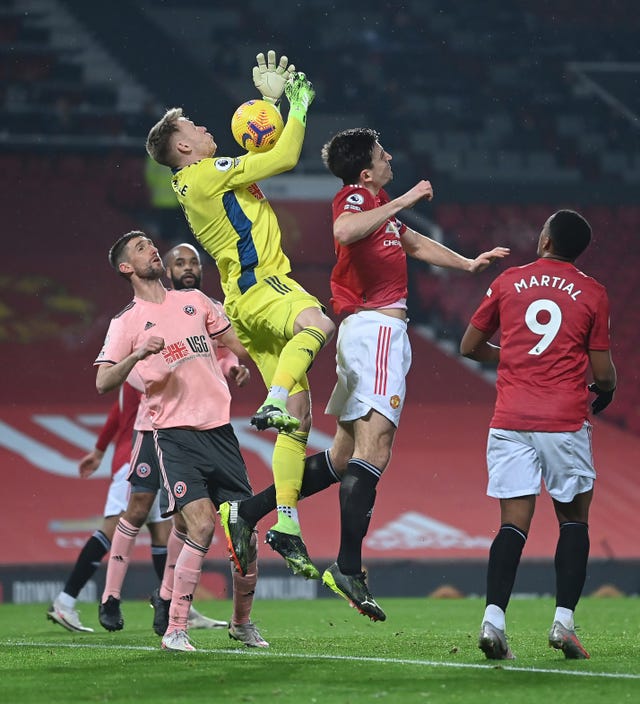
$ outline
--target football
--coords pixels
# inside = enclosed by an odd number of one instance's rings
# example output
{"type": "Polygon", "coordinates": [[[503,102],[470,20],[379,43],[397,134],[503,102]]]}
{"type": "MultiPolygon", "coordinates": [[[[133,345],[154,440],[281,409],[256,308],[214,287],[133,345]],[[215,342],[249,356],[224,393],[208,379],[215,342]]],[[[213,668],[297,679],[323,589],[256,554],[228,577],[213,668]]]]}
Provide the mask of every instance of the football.
{"type": "Polygon", "coordinates": [[[263,100],[249,100],[238,107],[234,113],[231,122],[231,128],[233,136],[240,146],[251,152],[266,152],[273,148],[282,133],[284,126],[283,119],[275,106],[263,100]]]}

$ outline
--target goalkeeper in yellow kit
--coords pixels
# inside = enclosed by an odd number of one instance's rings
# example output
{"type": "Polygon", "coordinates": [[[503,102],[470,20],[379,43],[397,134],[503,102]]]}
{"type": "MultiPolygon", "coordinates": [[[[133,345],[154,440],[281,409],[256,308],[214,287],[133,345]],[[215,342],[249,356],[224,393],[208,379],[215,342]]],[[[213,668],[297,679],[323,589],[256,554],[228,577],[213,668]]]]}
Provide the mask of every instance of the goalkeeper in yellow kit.
{"type": "MultiPolygon", "coordinates": [[[[277,523],[267,532],[266,541],[283,556],[293,571],[311,579],[321,577],[309,557],[301,535],[297,509],[311,419],[309,386],[306,373],[317,354],[336,331],[333,322],[324,314],[320,302],[289,277],[291,266],[281,247],[281,234],[276,215],[256,182],[292,169],[298,163],[305,131],[307,109],[315,95],[312,84],[282,56],[276,67],[275,52],[269,51],[267,63],[262,53],[253,72],[255,85],[267,101],[277,104],[284,91],[290,105],[287,121],[280,139],[269,153],[249,153],[239,157],[216,157],[217,145],[208,130],[184,116],[182,108],[171,108],[149,132],[146,148],[152,159],[173,169],[172,185],[196,239],[216,262],[225,296],[224,306],[238,336],[259,369],[269,392],[266,399],[250,421],[258,430],[274,427],[278,432],[272,461],[278,516],[277,523]]],[[[238,513],[236,504],[224,503],[219,510],[232,558],[243,575],[251,556],[250,537],[253,529],[238,513]]]]}

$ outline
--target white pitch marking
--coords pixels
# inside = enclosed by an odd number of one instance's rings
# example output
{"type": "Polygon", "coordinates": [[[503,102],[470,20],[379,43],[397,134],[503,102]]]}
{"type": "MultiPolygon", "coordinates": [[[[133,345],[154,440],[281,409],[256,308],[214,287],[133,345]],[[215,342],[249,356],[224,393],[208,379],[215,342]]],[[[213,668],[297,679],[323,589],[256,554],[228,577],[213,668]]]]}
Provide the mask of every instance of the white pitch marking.
{"type": "MultiPolygon", "coordinates": [[[[367,663],[400,664],[425,667],[436,667],[467,669],[480,669],[491,670],[500,669],[506,671],[562,675],[582,677],[598,677],[614,679],[623,679],[640,680],[640,674],[634,673],[616,673],[581,670],[559,670],[548,668],[522,667],[504,664],[490,663],[485,664],[469,663],[463,663],[397,658],[316,654],[284,653],[270,651],[266,649],[250,649],[246,648],[230,649],[211,649],[197,648],[195,653],[212,654],[224,654],[260,657],[292,658],[314,660],[338,660],[367,663]]],[[[25,647],[43,647],[50,648],[55,647],[76,649],[108,649],[149,652],[163,652],[160,647],[115,645],[104,645],[96,643],[54,643],[13,641],[0,641],[0,646],[25,647]]]]}

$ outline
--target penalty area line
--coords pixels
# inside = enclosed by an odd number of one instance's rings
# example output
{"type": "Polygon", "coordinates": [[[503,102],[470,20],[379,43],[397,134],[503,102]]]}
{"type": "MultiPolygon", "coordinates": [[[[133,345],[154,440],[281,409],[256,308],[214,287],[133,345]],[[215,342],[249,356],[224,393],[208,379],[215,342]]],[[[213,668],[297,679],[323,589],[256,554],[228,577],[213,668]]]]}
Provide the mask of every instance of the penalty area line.
{"type": "MultiPolygon", "coordinates": [[[[330,661],[341,661],[398,665],[421,667],[485,670],[499,669],[507,672],[518,672],[563,675],[571,677],[582,677],[636,680],[640,680],[640,673],[617,673],[583,670],[572,670],[516,666],[508,664],[486,663],[462,663],[402,658],[382,658],[384,657],[292,653],[274,652],[267,649],[213,649],[197,648],[193,654],[223,654],[240,656],[330,661]]],[[[44,648],[99,649],[145,652],[162,652],[161,647],[89,643],[37,642],[24,641],[0,640],[0,646],[44,648]]]]}

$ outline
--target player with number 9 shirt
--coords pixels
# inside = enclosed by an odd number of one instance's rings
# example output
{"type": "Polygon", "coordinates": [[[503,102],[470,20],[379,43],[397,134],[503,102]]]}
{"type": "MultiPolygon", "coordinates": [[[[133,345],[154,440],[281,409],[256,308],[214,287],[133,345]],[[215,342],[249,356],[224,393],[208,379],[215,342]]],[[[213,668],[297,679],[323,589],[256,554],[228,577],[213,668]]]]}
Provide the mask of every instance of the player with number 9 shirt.
{"type": "Polygon", "coordinates": [[[589,548],[588,519],[595,477],[587,399],[590,390],[597,394],[591,409],[598,414],[612,400],[617,374],[611,358],[609,335],[609,304],[605,287],[576,268],[574,261],[590,245],[591,227],[582,216],[571,210],[559,210],[547,220],[538,239],[537,260],[525,266],[509,268],[492,282],[482,303],[475,312],[460,344],[461,354],[477,361],[498,363],[497,398],[487,446],[488,482],[487,494],[500,500],[500,527],[490,549],[485,610],[478,645],[489,659],[513,659],[505,634],[506,609],[543,480],[552,499],[560,530],[555,556],[556,578],[556,609],[549,636],[549,645],[562,651],[568,659],[584,659],[590,657],[575,634],[574,613],[585,582],[589,548]],[[500,347],[488,342],[500,328],[500,347]],[[587,374],[589,369],[594,382],[587,387],[587,374]]]}

